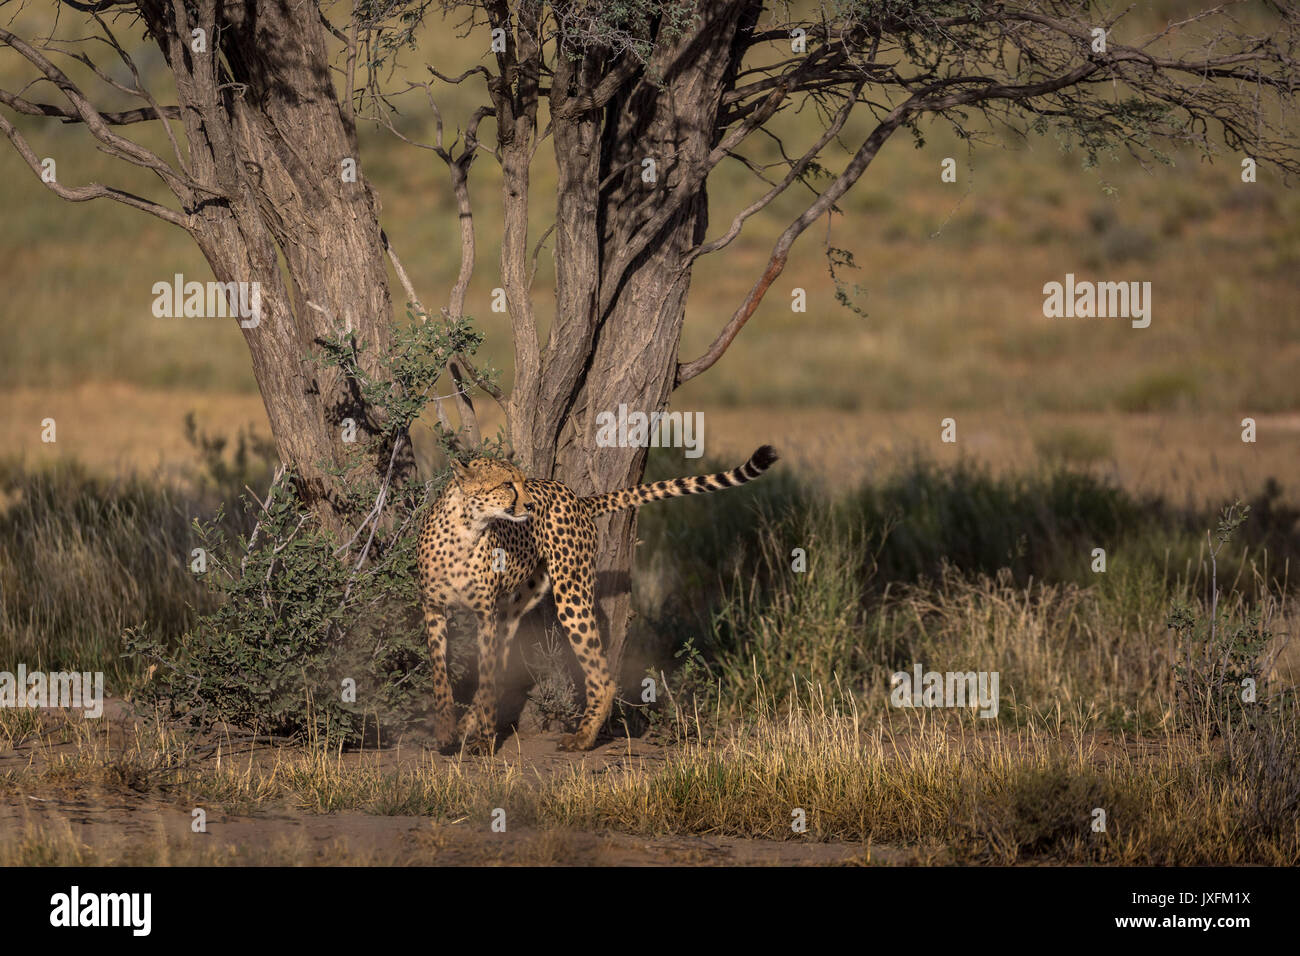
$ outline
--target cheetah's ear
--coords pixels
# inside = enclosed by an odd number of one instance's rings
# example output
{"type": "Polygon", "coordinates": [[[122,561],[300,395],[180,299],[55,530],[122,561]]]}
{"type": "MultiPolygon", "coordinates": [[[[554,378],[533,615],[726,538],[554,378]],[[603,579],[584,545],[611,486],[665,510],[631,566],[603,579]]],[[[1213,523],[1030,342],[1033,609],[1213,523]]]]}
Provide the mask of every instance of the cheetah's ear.
{"type": "Polygon", "coordinates": [[[453,458],[451,464],[453,471],[453,478],[458,484],[463,481],[469,478],[471,474],[470,470],[463,464],[457,460],[453,458]]]}

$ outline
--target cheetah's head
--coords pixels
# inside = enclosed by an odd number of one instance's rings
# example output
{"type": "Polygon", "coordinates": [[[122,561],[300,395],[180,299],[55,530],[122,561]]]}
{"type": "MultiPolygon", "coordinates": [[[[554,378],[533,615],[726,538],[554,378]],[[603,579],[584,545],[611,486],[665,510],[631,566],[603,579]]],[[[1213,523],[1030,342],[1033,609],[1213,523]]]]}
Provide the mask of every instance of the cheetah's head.
{"type": "Polygon", "coordinates": [[[460,494],[464,512],[475,523],[485,523],[494,519],[524,522],[530,517],[533,502],[525,487],[525,476],[518,468],[506,462],[487,458],[477,458],[464,465],[453,460],[454,483],[460,494]]]}

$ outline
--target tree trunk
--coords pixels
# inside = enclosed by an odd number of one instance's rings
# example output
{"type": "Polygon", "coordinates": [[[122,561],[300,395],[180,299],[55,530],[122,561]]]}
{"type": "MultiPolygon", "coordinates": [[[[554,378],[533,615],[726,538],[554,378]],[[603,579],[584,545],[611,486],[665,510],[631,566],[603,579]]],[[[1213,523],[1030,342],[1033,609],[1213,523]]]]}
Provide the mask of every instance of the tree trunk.
{"type": "MultiPolygon", "coordinates": [[[[677,188],[697,175],[717,139],[714,132],[723,91],[736,72],[740,26],[752,24],[758,6],[748,2],[700,3],[696,25],[674,43],[661,43],[645,75],[662,77],[662,86],[633,80],[602,109],[568,113],[555,108],[569,88],[591,89],[611,66],[588,54],[575,59],[560,52],[552,88],[553,133],[559,174],[556,235],[557,315],[539,370],[516,389],[512,417],[517,449],[525,450],[524,463],[538,474],[554,473],[582,495],[639,483],[645,468],[646,448],[598,447],[595,442],[595,415],[626,404],[630,411],[652,412],[666,408],[673,388],[690,274],[687,252],[704,238],[708,202],[701,182],[658,228],[646,226],[677,188]],[[655,162],[655,182],[643,181],[646,158],[655,162]]],[[[631,608],[630,577],[635,543],[636,513],[626,512],[601,518],[602,545],[597,562],[598,615],[613,673],[619,674],[631,608]]]]}
{"type": "MultiPolygon", "coordinates": [[[[195,197],[191,230],[218,281],[258,282],[261,290],[261,321],[243,331],[280,458],[292,467],[305,500],[326,525],[341,530],[350,517],[339,495],[340,481],[327,470],[347,462],[350,445],[344,441],[344,419],[355,421],[358,444],[374,434],[378,413],[364,403],[336,369],[318,369],[311,360],[320,340],[350,328],[365,346],[361,364],[373,375],[389,345],[392,310],[376,196],[358,170],[355,183],[344,179],[344,160],[359,158],[353,122],[336,97],[330,77],[325,36],[316,3],[223,3],[219,12],[211,0],[196,7],[146,0],[139,5],[175,76],[193,179],[220,192],[226,198],[195,197]],[[208,52],[195,52],[191,44],[192,30],[205,30],[208,52]]],[[[382,474],[388,463],[388,449],[370,448],[368,467],[382,474]]],[[[413,460],[405,454],[396,470],[410,468],[413,460]]]]}

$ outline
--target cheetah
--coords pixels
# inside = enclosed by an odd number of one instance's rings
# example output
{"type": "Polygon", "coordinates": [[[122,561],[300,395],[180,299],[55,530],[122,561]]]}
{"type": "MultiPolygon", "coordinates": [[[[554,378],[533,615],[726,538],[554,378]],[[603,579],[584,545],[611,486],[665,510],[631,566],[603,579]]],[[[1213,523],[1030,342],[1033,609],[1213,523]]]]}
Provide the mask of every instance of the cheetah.
{"type": "Polygon", "coordinates": [[[462,742],[474,750],[491,749],[495,740],[499,681],[520,620],[553,589],[559,620],[583,671],[586,703],[577,731],[561,737],[559,750],[590,750],[610,711],[615,692],[594,614],[595,561],[597,544],[595,517],[654,501],[739,486],[759,477],[779,459],[775,451],[766,445],[758,448],[743,466],[717,474],[667,480],[581,498],[558,480],[528,479],[515,465],[480,457],[465,464],[453,462],[453,476],[423,523],[418,543],[418,577],[433,673],[435,744],[444,751],[462,742]],[[475,617],[478,639],[478,687],[469,708],[457,725],[446,663],[447,610],[454,605],[468,609],[475,617]]]}

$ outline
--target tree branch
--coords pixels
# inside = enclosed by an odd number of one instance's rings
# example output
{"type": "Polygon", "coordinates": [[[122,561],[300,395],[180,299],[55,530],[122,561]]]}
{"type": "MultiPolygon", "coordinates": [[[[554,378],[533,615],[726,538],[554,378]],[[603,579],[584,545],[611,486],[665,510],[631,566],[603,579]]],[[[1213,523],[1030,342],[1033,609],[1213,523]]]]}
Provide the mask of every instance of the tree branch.
{"type": "Polygon", "coordinates": [[[134,142],[113,132],[111,126],[71,80],[47,58],[28,43],[4,28],[0,28],[0,42],[13,49],[38,68],[65,96],[77,114],[93,135],[111,155],[157,173],[182,202],[189,202],[193,190],[216,193],[201,184],[181,175],[154,153],[134,142]]]}
{"type": "Polygon", "coordinates": [[[841,131],[856,102],[863,85],[860,81],[819,140],[795,162],[784,179],[756,201],[736,215],[726,233],[715,239],[699,246],[688,254],[684,265],[689,266],[695,259],[723,248],[731,243],[740,232],[745,221],[766,207],[798,179],[826,145],[841,131]]]}
{"type": "MultiPolygon", "coordinates": [[[[85,122],[81,116],[71,108],[45,103],[34,102],[0,89],[0,102],[21,114],[33,116],[41,116],[60,119],[66,123],[72,124],[85,122]]],[[[101,118],[108,124],[122,126],[165,118],[180,119],[180,108],[175,106],[164,106],[157,109],[151,107],[115,112],[100,112],[101,118]]]]}
{"type": "Polygon", "coordinates": [[[812,62],[804,64],[784,76],[781,82],[752,113],[726,135],[722,140],[696,168],[687,170],[669,198],[649,196],[645,202],[655,204],[656,210],[619,249],[602,278],[599,311],[602,315],[609,309],[620,289],[624,272],[648,246],[663,227],[699,190],[711,171],[757,128],[772,118],[788,96],[791,87],[800,80],[806,70],[815,69],[822,61],[811,57],[812,62]]]}
{"type": "MultiPolygon", "coordinates": [[[[122,190],[96,183],[75,187],[65,186],[55,181],[44,183],[57,195],[71,202],[82,202],[97,198],[109,198],[128,206],[148,213],[158,218],[189,231],[192,225],[188,216],[152,201],[122,190]]],[[[0,128],[39,179],[42,174],[41,162],[24,138],[4,115],[0,113],[0,128]]]]}
{"type": "Polygon", "coordinates": [[[887,139],[915,108],[914,100],[910,100],[892,111],[869,135],[845,169],[832,183],[780,236],[774,246],[766,267],[744,300],[704,354],[694,361],[678,365],[674,387],[678,387],[711,367],[718,361],[757,308],[772,283],[783,272],[792,244],[808,227],[833,206],[861,176],[887,139]]]}

